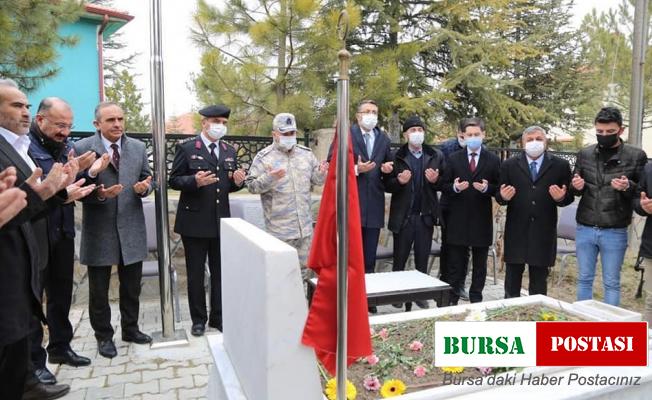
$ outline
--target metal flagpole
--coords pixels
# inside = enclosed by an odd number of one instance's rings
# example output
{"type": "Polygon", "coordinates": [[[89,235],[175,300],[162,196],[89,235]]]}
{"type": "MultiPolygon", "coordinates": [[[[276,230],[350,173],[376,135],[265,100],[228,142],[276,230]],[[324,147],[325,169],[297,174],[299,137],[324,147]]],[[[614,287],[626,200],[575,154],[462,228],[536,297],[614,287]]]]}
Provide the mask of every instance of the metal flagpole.
{"type": "Polygon", "coordinates": [[[642,147],[642,133],[644,101],[644,74],[645,56],[647,45],[648,17],[648,0],[637,0],[635,6],[633,41],[632,77],[630,97],[630,118],[628,140],[629,143],[638,147],[642,147]]]}
{"type": "Polygon", "coordinates": [[[152,0],[150,8],[150,71],[153,153],[155,173],[155,203],[157,219],[157,239],[159,278],[162,324],[162,332],[153,333],[154,342],[151,348],[179,345],[188,343],[185,331],[175,331],[170,272],[171,268],[169,237],[167,186],[167,169],[165,145],[165,122],[164,103],[161,28],[161,9],[160,0],[152,0]]]}
{"type": "Polygon", "coordinates": [[[347,350],[347,309],[348,287],[348,255],[349,251],[348,230],[348,143],[349,121],[348,109],[349,105],[349,66],[351,55],[346,49],[346,38],[348,34],[348,15],[346,11],[341,11],[338,22],[338,34],[343,43],[343,49],[338,52],[339,64],[339,74],[337,86],[337,108],[338,152],[336,170],[336,209],[337,231],[337,336],[336,371],[337,399],[346,400],[347,350]]]}

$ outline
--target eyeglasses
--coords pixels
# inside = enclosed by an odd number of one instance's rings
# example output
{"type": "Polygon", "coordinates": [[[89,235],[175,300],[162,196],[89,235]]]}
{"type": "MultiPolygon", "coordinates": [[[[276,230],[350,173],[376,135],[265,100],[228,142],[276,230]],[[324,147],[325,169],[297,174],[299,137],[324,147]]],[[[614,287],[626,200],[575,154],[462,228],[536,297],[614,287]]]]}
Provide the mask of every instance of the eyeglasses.
{"type": "Polygon", "coordinates": [[[61,130],[71,130],[75,127],[74,124],[69,124],[58,122],[54,122],[48,118],[40,114],[43,119],[47,120],[53,124],[55,126],[61,130]]]}

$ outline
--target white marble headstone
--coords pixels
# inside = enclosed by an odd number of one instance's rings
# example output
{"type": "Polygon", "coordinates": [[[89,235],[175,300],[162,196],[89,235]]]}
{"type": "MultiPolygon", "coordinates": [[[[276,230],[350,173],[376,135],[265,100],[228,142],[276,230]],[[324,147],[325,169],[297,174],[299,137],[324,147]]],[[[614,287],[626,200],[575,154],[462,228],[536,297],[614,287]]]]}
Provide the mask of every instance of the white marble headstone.
{"type": "Polygon", "coordinates": [[[221,219],[222,294],[223,298],[223,345],[234,369],[246,398],[253,400],[323,399],[314,350],[301,345],[300,341],[308,310],[302,283],[296,250],[265,232],[238,218],[221,219]]]}

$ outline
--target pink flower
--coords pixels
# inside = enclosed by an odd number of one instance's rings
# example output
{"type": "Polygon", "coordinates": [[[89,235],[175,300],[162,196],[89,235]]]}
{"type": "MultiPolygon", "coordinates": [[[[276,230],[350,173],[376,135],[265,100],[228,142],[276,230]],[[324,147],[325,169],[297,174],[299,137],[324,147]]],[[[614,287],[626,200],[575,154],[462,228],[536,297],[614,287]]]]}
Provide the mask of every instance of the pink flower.
{"type": "Polygon", "coordinates": [[[389,333],[387,329],[385,328],[384,328],[378,333],[382,340],[387,340],[389,333]]]}
{"type": "Polygon", "coordinates": [[[364,359],[366,360],[368,364],[372,366],[377,364],[379,361],[379,357],[374,354],[368,356],[364,359]]]}
{"type": "Polygon", "coordinates": [[[427,371],[426,368],[420,365],[416,367],[413,372],[415,376],[420,377],[421,377],[425,376],[427,371]]]}
{"type": "Polygon", "coordinates": [[[377,391],[380,389],[381,385],[379,380],[377,377],[370,375],[371,376],[366,376],[363,381],[363,387],[368,391],[377,391]]]}
{"type": "Polygon", "coordinates": [[[423,343],[417,340],[415,340],[409,344],[409,349],[412,351],[421,351],[423,347],[423,343]]]}
{"type": "Polygon", "coordinates": [[[492,367],[479,367],[477,368],[482,375],[487,375],[491,374],[492,370],[492,367]]]}
{"type": "Polygon", "coordinates": [[[375,333],[374,329],[371,327],[370,328],[370,336],[373,336],[375,333]]]}

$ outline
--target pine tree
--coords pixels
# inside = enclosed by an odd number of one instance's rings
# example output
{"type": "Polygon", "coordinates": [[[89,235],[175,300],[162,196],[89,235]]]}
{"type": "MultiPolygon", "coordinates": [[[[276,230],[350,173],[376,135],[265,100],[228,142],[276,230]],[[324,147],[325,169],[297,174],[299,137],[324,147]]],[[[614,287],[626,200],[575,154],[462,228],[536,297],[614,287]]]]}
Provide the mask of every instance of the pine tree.
{"type": "Polygon", "coordinates": [[[113,85],[106,87],[105,93],[107,100],[115,102],[121,105],[125,115],[125,123],[126,129],[130,132],[151,132],[151,124],[149,115],[142,115],[144,105],[140,91],[134,83],[134,76],[126,69],[119,72],[113,81],[113,85]]]}
{"type": "Polygon", "coordinates": [[[76,20],[81,12],[80,3],[73,0],[50,1],[42,0],[25,1],[21,0],[3,0],[0,10],[0,76],[14,79],[25,91],[30,91],[36,88],[42,81],[55,75],[58,70],[56,64],[57,56],[56,47],[61,46],[73,46],[76,42],[76,38],[68,36],[62,36],[57,33],[61,24],[76,20]]]}
{"type": "MultiPolygon", "coordinates": [[[[586,16],[580,29],[583,33],[582,42],[582,57],[585,61],[586,80],[587,84],[591,85],[590,96],[577,113],[587,125],[592,121],[599,108],[606,105],[615,106],[621,109],[624,118],[628,121],[632,72],[632,61],[634,1],[623,0],[616,9],[612,9],[606,12],[599,13],[594,9],[592,13],[586,16]]],[[[648,41],[646,53],[644,76],[645,76],[643,123],[644,128],[652,127],[652,32],[648,31],[648,41]]],[[[651,2],[648,14],[652,11],[651,2]]]]}
{"type": "Polygon", "coordinates": [[[316,16],[320,4],[319,0],[282,0],[278,1],[258,0],[254,1],[228,0],[220,8],[209,5],[205,0],[199,0],[197,11],[194,17],[193,39],[204,51],[201,61],[202,71],[195,79],[195,87],[201,102],[205,104],[222,103],[233,108],[232,119],[233,133],[269,135],[273,115],[282,111],[295,113],[300,129],[312,129],[324,123],[315,117],[319,115],[321,96],[314,96],[311,87],[316,85],[307,70],[305,38],[314,25],[319,23],[316,16]]]}

